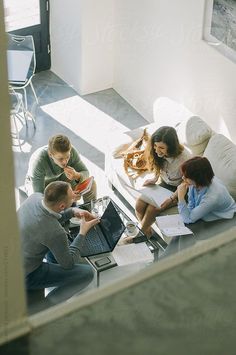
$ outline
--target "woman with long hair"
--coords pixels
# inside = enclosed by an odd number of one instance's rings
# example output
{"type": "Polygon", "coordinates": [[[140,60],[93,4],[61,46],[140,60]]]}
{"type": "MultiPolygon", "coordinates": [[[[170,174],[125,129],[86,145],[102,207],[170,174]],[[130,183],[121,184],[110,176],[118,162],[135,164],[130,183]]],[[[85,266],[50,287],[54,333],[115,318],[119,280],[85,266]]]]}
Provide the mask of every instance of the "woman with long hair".
{"type": "Polygon", "coordinates": [[[208,159],[205,157],[196,156],[184,162],[181,167],[183,182],[179,185],[177,190],[178,200],[178,209],[184,223],[193,223],[200,219],[207,221],[211,221],[223,218],[228,219],[232,219],[236,210],[236,204],[233,198],[229,193],[227,189],[219,179],[215,176],[211,165],[208,159]],[[188,204],[185,202],[185,197],[188,191],[188,204]]]}
{"type": "MultiPolygon", "coordinates": [[[[190,158],[190,154],[179,141],[176,131],[173,127],[166,126],[162,126],[153,133],[150,139],[146,150],[146,154],[149,164],[149,169],[154,173],[154,177],[145,181],[143,186],[150,186],[156,184],[159,179],[160,181],[160,185],[163,187],[175,192],[177,187],[182,181],[182,175],[180,167],[183,162],[190,158]]],[[[158,214],[168,208],[176,204],[176,201],[171,197],[164,201],[161,206],[155,206],[144,201],[141,197],[137,199],[135,208],[136,216],[140,222],[142,231],[148,236],[151,236],[151,226],[158,214]]]]}

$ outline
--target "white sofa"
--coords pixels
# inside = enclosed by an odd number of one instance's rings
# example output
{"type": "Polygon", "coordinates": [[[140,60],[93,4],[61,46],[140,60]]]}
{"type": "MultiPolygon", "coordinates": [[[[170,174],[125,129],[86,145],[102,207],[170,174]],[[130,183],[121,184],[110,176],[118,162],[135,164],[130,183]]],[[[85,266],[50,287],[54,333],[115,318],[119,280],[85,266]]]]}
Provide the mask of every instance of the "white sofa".
{"type": "MultiPolygon", "coordinates": [[[[210,128],[205,121],[191,112],[183,106],[165,97],[161,97],[157,101],[154,108],[154,122],[142,127],[133,130],[118,134],[111,135],[108,148],[105,159],[105,172],[111,186],[116,188],[119,192],[128,202],[133,208],[138,194],[132,188],[132,186],[140,186],[147,176],[142,176],[135,182],[130,178],[126,174],[123,167],[123,158],[115,158],[117,152],[122,147],[128,146],[135,139],[140,138],[145,126],[150,135],[158,128],[165,125],[172,126],[176,128],[180,142],[186,146],[191,151],[193,155],[203,155],[207,157],[211,163],[216,176],[220,178],[227,187],[233,197],[236,199],[236,146],[227,138],[223,135],[217,133],[210,128]]],[[[203,232],[202,237],[205,235],[213,236],[217,229],[217,234],[225,229],[235,225],[236,217],[232,221],[225,220],[207,224],[202,221],[197,222],[196,224],[191,226],[194,232],[199,231],[203,232]]],[[[177,213],[176,209],[172,209],[172,213],[177,213]]]]}

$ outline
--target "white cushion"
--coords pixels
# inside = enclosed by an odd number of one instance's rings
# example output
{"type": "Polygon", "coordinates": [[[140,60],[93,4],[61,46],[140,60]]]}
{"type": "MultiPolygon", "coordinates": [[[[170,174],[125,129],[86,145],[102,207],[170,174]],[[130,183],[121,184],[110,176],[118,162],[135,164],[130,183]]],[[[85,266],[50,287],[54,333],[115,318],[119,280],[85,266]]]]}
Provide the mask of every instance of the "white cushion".
{"type": "Polygon", "coordinates": [[[211,164],[214,172],[217,177],[223,182],[232,196],[236,199],[236,147],[229,139],[224,136],[220,134],[214,134],[210,139],[206,149],[203,156],[207,157],[211,164]]]}
{"type": "Polygon", "coordinates": [[[176,128],[177,132],[180,142],[190,149],[193,155],[202,155],[212,134],[212,130],[200,117],[196,116],[192,116],[186,120],[182,121],[176,128]]]}

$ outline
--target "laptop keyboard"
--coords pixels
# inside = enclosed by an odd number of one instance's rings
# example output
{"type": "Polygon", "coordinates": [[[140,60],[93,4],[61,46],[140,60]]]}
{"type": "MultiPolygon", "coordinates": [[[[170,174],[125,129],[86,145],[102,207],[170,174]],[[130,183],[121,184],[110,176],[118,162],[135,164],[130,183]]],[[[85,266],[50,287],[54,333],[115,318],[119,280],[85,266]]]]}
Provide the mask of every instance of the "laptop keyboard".
{"type": "Polygon", "coordinates": [[[92,228],[87,234],[85,238],[85,244],[83,248],[83,251],[90,252],[94,254],[100,252],[107,251],[107,245],[104,241],[103,237],[100,237],[100,232],[98,229],[92,228]]]}

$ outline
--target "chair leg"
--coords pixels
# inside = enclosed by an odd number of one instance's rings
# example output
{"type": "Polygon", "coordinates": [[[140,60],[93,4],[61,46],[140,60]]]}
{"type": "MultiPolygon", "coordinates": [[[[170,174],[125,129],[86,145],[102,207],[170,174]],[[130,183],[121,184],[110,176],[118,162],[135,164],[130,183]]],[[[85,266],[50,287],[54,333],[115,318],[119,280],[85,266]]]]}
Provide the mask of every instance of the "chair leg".
{"type": "MultiPolygon", "coordinates": [[[[21,109],[23,113],[27,129],[28,127],[28,117],[30,117],[33,123],[34,127],[35,130],[36,128],[36,122],[34,117],[26,108],[24,104],[23,99],[21,99],[20,103],[21,109]]],[[[25,97],[26,105],[27,103],[27,98],[25,97]]],[[[24,88],[24,92],[26,91],[24,88]]]]}
{"type": "Polygon", "coordinates": [[[15,114],[12,114],[11,117],[14,123],[16,133],[15,133],[17,141],[18,139],[18,144],[20,148],[21,152],[22,150],[21,143],[19,135],[19,131],[17,125],[16,118],[15,114]]]}
{"type": "Polygon", "coordinates": [[[28,126],[27,114],[24,104],[23,99],[21,97],[20,102],[20,107],[21,111],[23,114],[26,126],[28,129],[28,126]]]}
{"type": "Polygon", "coordinates": [[[23,88],[24,92],[24,96],[25,106],[25,110],[27,113],[28,109],[27,96],[26,90],[27,89],[23,88]]]}
{"type": "Polygon", "coordinates": [[[34,117],[29,111],[25,114],[27,114],[27,117],[28,115],[31,119],[33,123],[34,127],[35,130],[36,128],[36,122],[34,117]]]}
{"type": "Polygon", "coordinates": [[[30,81],[30,85],[33,93],[35,97],[36,103],[39,104],[39,103],[34,87],[32,81],[30,81]]]}

